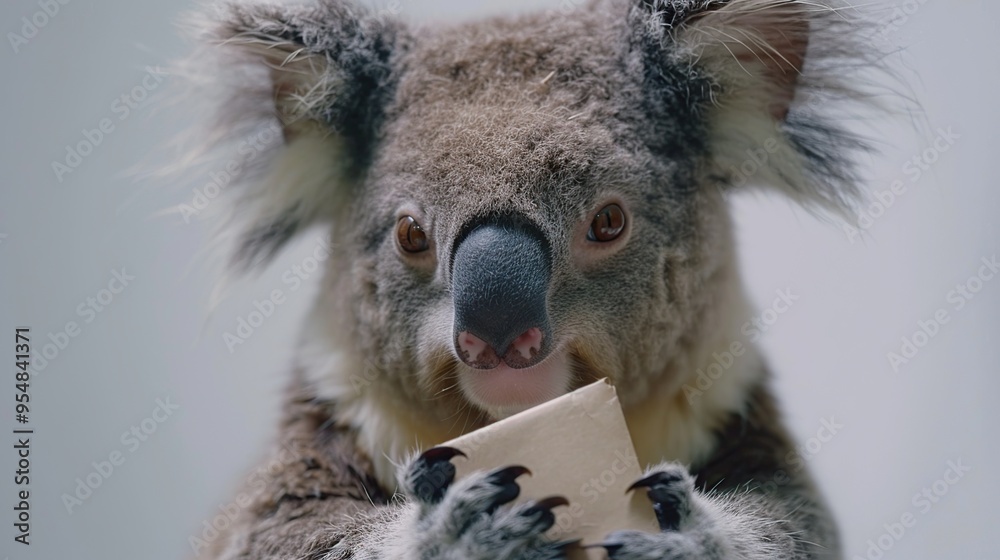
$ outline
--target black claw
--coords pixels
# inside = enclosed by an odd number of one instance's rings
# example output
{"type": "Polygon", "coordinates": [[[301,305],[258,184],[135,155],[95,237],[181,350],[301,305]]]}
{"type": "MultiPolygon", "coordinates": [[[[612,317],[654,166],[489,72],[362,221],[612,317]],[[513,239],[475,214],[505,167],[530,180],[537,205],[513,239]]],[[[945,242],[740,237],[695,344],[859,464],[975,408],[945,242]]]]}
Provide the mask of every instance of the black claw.
{"type": "Polygon", "coordinates": [[[449,447],[436,447],[423,452],[418,458],[415,465],[413,479],[411,484],[416,498],[427,503],[437,503],[442,499],[447,489],[455,479],[455,467],[449,461],[456,456],[466,456],[462,451],[449,447]]]}
{"type": "Polygon", "coordinates": [[[486,512],[492,514],[501,506],[513,501],[520,495],[520,487],[514,482],[500,485],[498,491],[486,505],[486,512]]]}
{"type": "Polygon", "coordinates": [[[682,481],[683,477],[681,475],[660,471],[652,474],[634,483],[628,488],[626,492],[630,492],[638,488],[642,488],[643,487],[652,489],[655,486],[668,484],[682,481]]]}
{"type": "Polygon", "coordinates": [[[499,469],[493,472],[489,476],[490,480],[496,483],[503,484],[511,483],[524,474],[531,474],[530,470],[523,466],[511,466],[499,469]]]}
{"type": "Polygon", "coordinates": [[[567,506],[571,503],[564,496],[551,496],[537,501],[532,507],[532,509],[541,509],[550,510],[560,506],[567,506]]]}
{"type": "Polygon", "coordinates": [[[492,514],[501,506],[515,500],[520,495],[520,486],[516,483],[516,479],[525,474],[530,474],[530,472],[526,467],[520,466],[511,466],[496,470],[489,474],[486,480],[490,483],[498,486],[498,490],[491,500],[486,506],[485,511],[492,514]]]}
{"type": "Polygon", "coordinates": [[[524,510],[524,515],[539,515],[539,522],[538,527],[542,532],[546,531],[555,524],[555,516],[552,511],[555,507],[565,506],[569,505],[569,501],[565,497],[559,496],[552,496],[537,501],[528,508],[524,510]]]}
{"type": "Polygon", "coordinates": [[[675,473],[669,473],[660,471],[646,477],[632,484],[627,491],[631,491],[637,488],[647,488],[647,496],[653,504],[653,508],[662,531],[675,531],[679,529],[682,518],[686,516],[689,510],[689,505],[685,489],[677,484],[684,481],[683,475],[675,473]]]}
{"type": "Polygon", "coordinates": [[[458,449],[445,446],[439,446],[427,450],[420,455],[420,458],[431,462],[440,461],[449,461],[456,456],[467,457],[465,453],[458,449]]]}

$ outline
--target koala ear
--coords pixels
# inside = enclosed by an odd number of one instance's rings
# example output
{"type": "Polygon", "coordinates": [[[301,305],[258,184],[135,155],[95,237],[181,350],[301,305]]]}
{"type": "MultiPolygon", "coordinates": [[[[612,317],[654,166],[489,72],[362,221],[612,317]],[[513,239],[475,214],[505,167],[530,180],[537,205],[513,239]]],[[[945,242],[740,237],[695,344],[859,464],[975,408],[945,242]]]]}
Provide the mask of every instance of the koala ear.
{"type": "Polygon", "coordinates": [[[861,50],[868,27],[854,12],[847,12],[820,0],[643,0],[653,25],[672,45],[678,57],[708,78],[710,95],[704,114],[709,126],[708,142],[717,175],[726,186],[739,187],[747,183],[777,188],[806,207],[845,215],[859,195],[853,157],[867,147],[864,141],[836,121],[846,113],[838,113],[866,98],[867,72],[880,65],[874,47],[868,55],[861,50]]]}
{"type": "Polygon", "coordinates": [[[799,77],[802,73],[809,43],[810,15],[801,3],[787,0],[732,0],[728,2],[707,2],[702,10],[691,15],[685,21],[680,40],[699,53],[704,64],[714,70],[728,87],[742,96],[749,108],[769,114],[773,119],[780,121],[786,118],[795,95],[799,77]]]}
{"type": "Polygon", "coordinates": [[[226,4],[207,16],[201,15],[195,27],[201,47],[182,69],[198,93],[196,101],[210,108],[208,129],[199,132],[195,156],[202,158],[219,148],[238,151],[228,161],[225,190],[235,198],[229,202],[226,233],[237,237],[233,264],[244,270],[268,260],[296,233],[317,222],[332,220],[349,204],[352,187],[367,166],[393,87],[395,53],[404,36],[400,26],[380,15],[373,15],[344,1],[326,0],[305,6],[226,4]]]}

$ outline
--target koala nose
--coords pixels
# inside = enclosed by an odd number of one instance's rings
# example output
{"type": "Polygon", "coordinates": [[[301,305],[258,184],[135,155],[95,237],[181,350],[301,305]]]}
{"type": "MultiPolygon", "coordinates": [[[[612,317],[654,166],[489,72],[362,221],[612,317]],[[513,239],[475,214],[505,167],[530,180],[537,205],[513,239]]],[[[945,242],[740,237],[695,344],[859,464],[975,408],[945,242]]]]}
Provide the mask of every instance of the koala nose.
{"type": "Polygon", "coordinates": [[[455,251],[452,268],[452,293],[455,307],[454,332],[456,353],[463,362],[477,369],[492,369],[503,363],[512,368],[526,368],[541,362],[550,351],[551,337],[546,304],[550,273],[550,263],[547,249],[541,234],[527,226],[498,223],[491,223],[477,226],[459,244],[455,251]]]}
{"type": "Polygon", "coordinates": [[[458,332],[457,343],[460,357],[468,364],[481,369],[492,369],[498,365],[501,359],[511,367],[525,367],[537,363],[536,356],[540,353],[544,336],[538,327],[532,327],[516,338],[514,340],[502,358],[497,355],[493,345],[487,342],[468,331],[458,332]]]}

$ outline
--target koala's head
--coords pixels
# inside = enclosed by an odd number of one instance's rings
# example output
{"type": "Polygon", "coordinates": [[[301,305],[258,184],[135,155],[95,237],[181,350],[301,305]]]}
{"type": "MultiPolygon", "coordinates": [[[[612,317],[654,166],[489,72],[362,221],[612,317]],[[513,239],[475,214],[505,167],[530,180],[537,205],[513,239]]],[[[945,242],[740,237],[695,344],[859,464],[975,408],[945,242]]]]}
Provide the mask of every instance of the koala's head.
{"type": "Polygon", "coordinates": [[[327,0],[301,7],[231,6],[221,10],[206,33],[222,63],[208,78],[215,85],[229,84],[219,132],[237,138],[256,127],[279,121],[285,142],[266,154],[253,154],[254,178],[237,186],[238,264],[249,266],[264,261],[297,233],[316,223],[328,224],[334,248],[318,312],[340,328],[337,351],[373,364],[410,397],[431,401],[446,393],[494,417],[544,401],[599,377],[611,377],[630,399],[670,373],[670,363],[706,331],[723,323],[735,276],[725,193],[749,182],[775,187],[806,205],[836,210],[854,193],[848,153],[857,141],[824,118],[817,100],[846,94],[836,80],[847,66],[840,15],[813,2],[786,0],[601,0],[570,10],[448,27],[415,28],[343,1],[327,0]]]}

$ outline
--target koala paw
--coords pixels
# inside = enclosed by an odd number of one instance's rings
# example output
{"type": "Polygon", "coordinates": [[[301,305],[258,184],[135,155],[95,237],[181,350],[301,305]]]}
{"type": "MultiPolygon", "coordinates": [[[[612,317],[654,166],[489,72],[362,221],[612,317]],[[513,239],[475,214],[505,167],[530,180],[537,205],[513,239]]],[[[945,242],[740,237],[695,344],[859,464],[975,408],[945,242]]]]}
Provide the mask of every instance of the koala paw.
{"type": "Polygon", "coordinates": [[[404,491],[417,504],[418,510],[414,537],[418,540],[412,552],[422,560],[451,560],[506,559],[543,560],[565,558],[567,547],[574,542],[554,542],[544,536],[544,532],[554,525],[555,519],[552,509],[569,503],[563,497],[551,497],[532,503],[508,506],[521,492],[515,479],[530,472],[525,467],[511,466],[488,472],[475,473],[455,483],[455,469],[449,460],[463,453],[453,448],[439,447],[426,451],[410,464],[403,476],[402,484],[404,491]]]}
{"type": "Polygon", "coordinates": [[[661,533],[648,533],[640,531],[618,531],[607,536],[599,546],[605,548],[610,560],[683,560],[724,558],[722,543],[718,542],[712,529],[708,512],[699,511],[699,504],[695,502],[694,480],[685,467],[675,464],[666,464],[653,469],[643,478],[632,485],[629,490],[645,488],[660,526],[661,533]]]}

